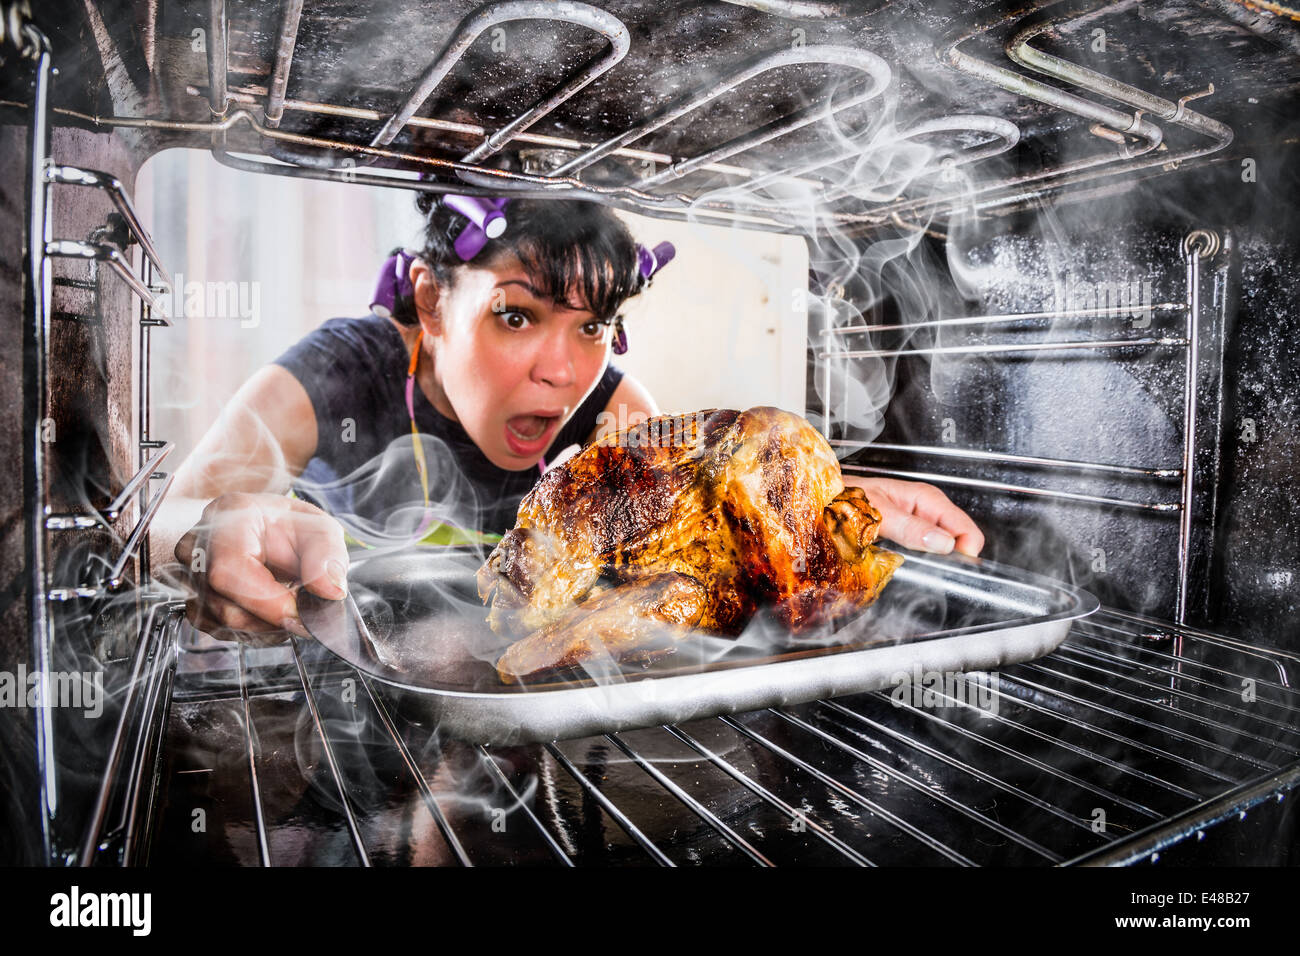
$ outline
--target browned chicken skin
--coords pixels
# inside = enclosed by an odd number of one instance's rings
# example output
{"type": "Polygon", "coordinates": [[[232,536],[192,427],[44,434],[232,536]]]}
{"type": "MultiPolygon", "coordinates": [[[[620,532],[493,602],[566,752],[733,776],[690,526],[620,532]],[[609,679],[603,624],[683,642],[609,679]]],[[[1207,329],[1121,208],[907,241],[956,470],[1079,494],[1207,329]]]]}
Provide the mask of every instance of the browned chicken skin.
{"type": "Polygon", "coordinates": [[[725,635],[738,635],[761,605],[794,634],[872,603],[903,558],[873,547],[881,518],[860,489],[844,487],[837,459],[825,439],[800,416],[768,406],[745,410],[709,410],[690,416],[662,416],[605,437],[544,476],[521,504],[517,521],[478,571],[479,594],[491,606],[488,622],[500,634],[523,635],[498,662],[498,674],[507,684],[573,666],[600,655],[623,661],[643,661],[666,653],[693,629],[725,635]]]}

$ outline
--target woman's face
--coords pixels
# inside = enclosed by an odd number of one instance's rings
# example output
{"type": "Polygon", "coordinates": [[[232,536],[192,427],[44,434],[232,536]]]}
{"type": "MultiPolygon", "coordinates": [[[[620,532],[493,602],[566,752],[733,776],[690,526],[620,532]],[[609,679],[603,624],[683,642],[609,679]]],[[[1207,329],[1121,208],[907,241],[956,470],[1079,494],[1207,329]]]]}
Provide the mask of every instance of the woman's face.
{"type": "Polygon", "coordinates": [[[426,263],[416,261],[411,272],[417,307],[425,334],[422,360],[433,368],[432,399],[441,414],[458,421],[490,461],[507,471],[534,468],[559,431],[602,376],[608,359],[612,327],[599,321],[574,295],[563,305],[541,295],[517,259],[508,256],[492,265],[457,268],[450,288],[439,287],[426,263]]]}

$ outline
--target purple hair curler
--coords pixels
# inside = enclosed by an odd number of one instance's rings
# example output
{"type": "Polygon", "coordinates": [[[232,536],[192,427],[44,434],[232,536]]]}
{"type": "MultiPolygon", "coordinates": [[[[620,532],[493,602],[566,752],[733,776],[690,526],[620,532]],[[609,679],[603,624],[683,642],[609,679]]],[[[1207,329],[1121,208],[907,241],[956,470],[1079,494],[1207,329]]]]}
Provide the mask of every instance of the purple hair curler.
{"type": "Polygon", "coordinates": [[[385,261],[381,269],[372,298],[370,309],[374,314],[384,318],[392,318],[398,297],[413,297],[414,291],[409,277],[410,267],[415,257],[399,249],[385,261]]]}
{"type": "Polygon", "coordinates": [[[474,197],[456,194],[445,194],[442,198],[443,204],[470,220],[452,243],[457,254],[463,261],[468,262],[478,254],[490,239],[500,236],[505,230],[507,223],[503,210],[509,199],[500,197],[474,197]]]}
{"type": "Polygon", "coordinates": [[[639,270],[643,280],[649,281],[654,275],[674,258],[676,253],[675,248],[671,242],[665,241],[650,249],[638,243],[637,250],[639,270]]]}
{"type": "Polygon", "coordinates": [[[620,317],[615,324],[615,335],[611,346],[613,353],[621,355],[627,353],[627,340],[625,330],[620,317]]]}
{"type": "MultiPolygon", "coordinates": [[[[676,251],[672,243],[665,240],[651,249],[638,243],[636,247],[639,271],[644,284],[648,283],[654,275],[675,257],[676,251]]],[[[625,354],[628,348],[626,333],[621,318],[615,318],[615,334],[611,347],[613,352],[620,355],[625,354]]]]}

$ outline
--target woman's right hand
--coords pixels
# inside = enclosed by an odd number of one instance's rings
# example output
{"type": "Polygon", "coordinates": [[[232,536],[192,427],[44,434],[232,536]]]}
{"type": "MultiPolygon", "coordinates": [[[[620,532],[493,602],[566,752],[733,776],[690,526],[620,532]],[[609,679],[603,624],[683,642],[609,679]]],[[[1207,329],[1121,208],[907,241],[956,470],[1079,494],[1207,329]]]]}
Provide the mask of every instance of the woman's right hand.
{"type": "Polygon", "coordinates": [[[178,540],[174,555],[189,569],[194,593],[187,602],[187,616],[196,629],[232,638],[259,645],[278,643],[286,638],[286,632],[309,637],[299,617],[296,599],[296,583],[325,599],[340,600],[345,594],[348,558],[342,525],[319,508],[300,500],[267,493],[226,493],[209,502],[198,524],[178,540]]]}

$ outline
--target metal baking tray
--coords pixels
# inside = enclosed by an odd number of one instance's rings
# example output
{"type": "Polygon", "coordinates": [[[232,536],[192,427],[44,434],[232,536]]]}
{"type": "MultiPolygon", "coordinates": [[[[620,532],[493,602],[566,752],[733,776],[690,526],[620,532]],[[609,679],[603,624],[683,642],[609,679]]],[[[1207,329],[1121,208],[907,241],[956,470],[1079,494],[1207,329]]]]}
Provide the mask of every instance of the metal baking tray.
{"type": "Polygon", "coordinates": [[[1091,593],[1020,569],[960,556],[939,557],[899,549],[906,559],[873,607],[813,634],[794,638],[761,613],[735,642],[705,635],[682,642],[677,653],[645,668],[523,686],[502,685],[493,666],[509,642],[489,630],[473,576],[483,557],[479,549],[442,548],[400,552],[360,559],[349,569],[349,598],[327,602],[303,592],[299,600],[303,624],[324,647],[368,676],[405,692],[402,703],[424,708],[443,733],[474,743],[512,744],[578,737],[877,690],[901,683],[902,675],[986,672],[1048,654],[1065,639],[1073,621],[1096,611],[1099,602],[1091,593]]]}

